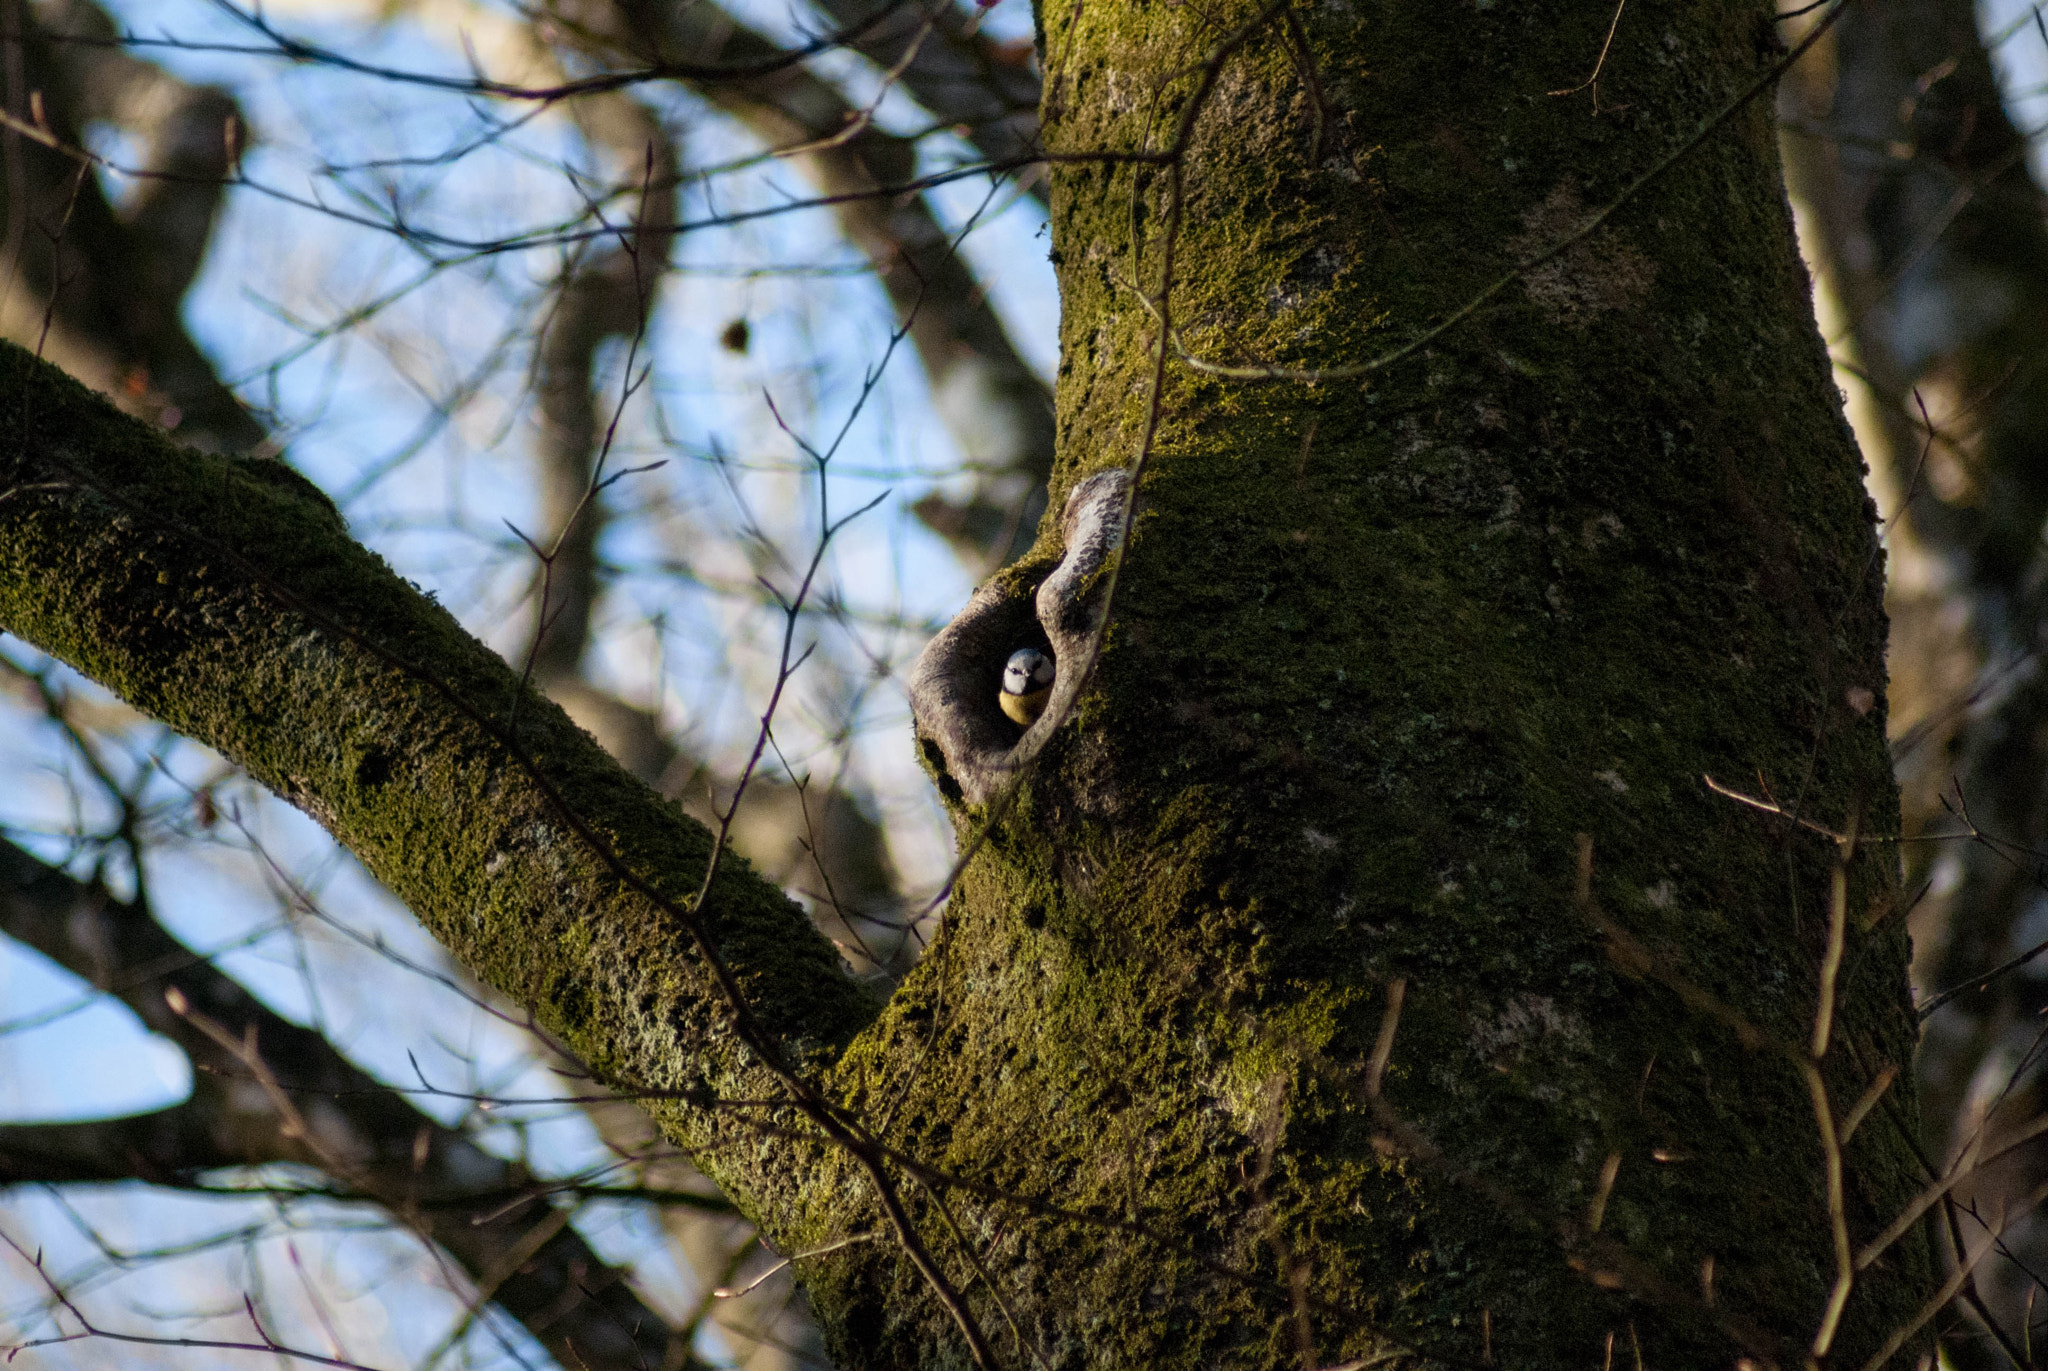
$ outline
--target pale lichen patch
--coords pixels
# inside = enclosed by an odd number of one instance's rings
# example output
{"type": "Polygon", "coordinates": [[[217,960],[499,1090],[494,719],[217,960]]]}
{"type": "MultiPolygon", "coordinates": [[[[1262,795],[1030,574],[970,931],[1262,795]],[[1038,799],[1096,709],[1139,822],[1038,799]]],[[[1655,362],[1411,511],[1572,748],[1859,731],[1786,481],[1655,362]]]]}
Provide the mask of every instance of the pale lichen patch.
{"type": "MultiPolygon", "coordinates": [[[[1553,323],[1575,328],[1584,328],[1599,314],[1637,310],[1645,301],[1656,278],[1656,264],[1610,229],[1605,227],[1524,273],[1523,287],[1553,323]]],[[[1559,183],[1541,203],[1523,215],[1524,232],[1509,244],[1518,262],[1537,257],[1583,226],[1588,214],[1575,184],[1568,180],[1559,183]]]]}
{"type": "Polygon", "coordinates": [[[1585,1026],[1578,1017],[1560,1008],[1553,997],[1525,991],[1510,997],[1500,1011],[1488,1018],[1475,1019],[1468,1038],[1475,1053],[1497,1071],[1507,1072],[1520,1063],[1534,1046],[1553,1044],[1582,1049],[1588,1041],[1585,1026]]]}

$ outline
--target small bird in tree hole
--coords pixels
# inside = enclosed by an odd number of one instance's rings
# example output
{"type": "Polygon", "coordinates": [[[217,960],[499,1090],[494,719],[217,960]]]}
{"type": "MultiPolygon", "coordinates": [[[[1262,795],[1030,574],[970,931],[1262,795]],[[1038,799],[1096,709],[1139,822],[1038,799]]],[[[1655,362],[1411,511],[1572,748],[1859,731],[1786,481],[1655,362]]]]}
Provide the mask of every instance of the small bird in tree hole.
{"type": "Polygon", "coordinates": [[[1055,674],[1054,662],[1050,656],[1037,648],[1022,648],[1011,654],[1004,668],[999,703],[1005,715],[1021,726],[1027,727],[1041,715],[1049,698],[1055,674]]]}

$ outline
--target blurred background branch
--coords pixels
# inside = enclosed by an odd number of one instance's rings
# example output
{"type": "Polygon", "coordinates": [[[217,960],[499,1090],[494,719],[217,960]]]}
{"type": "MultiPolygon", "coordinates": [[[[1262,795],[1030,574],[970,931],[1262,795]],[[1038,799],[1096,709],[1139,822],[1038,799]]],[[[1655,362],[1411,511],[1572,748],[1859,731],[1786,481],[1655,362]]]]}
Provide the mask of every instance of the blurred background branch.
{"type": "MultiPolygon", "coordinates": [[[[1927,1019],[1918,1066],[1930,1149],[1944,1163],[1974,1136],[2036,1116],[2044,1104],[2041,1013],[2048,1004],[2048,967],[2037,961],[1993,978],[1984,974],[2048,938],[2048,676],[2040,670],[2048,616],[2048,226],[2033,161],[2038,132],[2016,126],[1994,62],[1999,51],[2015,96],[2038,87],[2048,43],[2036,10],[1984,10],[1964,0],[1887,0],[1848,7],[1819,55],[1780,92],[1788,173],[1821,289],[1822,314],[1886,523],[1892,639],[1891,721],[1908,838],[1929,839],[1906,848],[1920,997],[1964,985],[1927,1019]]],[[[2005,1230],[2000,1257],[1980,1266],[1974,1282],[2000,1323],[2015,1331],[2043,1316],[2036,1275],[2048,1267],[2048,1226],[2031,1216],[2005,1230]]],[[[2048,1175],[2048,1150],[2034,1145],[1980,1180],[1963,1199],[1967,1240],[1978,1241],[1983,1218],[2048,1175]]],[[[2002,1365],[2005,1355],[1991,1343],[1964,1339],[1954,1354],[1974,1364],[2002,1365]]]]}

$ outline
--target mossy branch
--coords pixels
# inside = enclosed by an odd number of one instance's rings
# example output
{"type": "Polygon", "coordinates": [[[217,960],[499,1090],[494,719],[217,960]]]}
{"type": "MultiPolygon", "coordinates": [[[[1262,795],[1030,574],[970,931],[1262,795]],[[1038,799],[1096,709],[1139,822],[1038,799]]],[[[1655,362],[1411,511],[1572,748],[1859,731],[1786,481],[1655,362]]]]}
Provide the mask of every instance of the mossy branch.
{"type": "MultiPolygon", "coordinates": [[[[320,822],[363,861],[468,968],[523,1006],[614,1086],[665,1096],[657,1112],[678,1144],[698,1148],[752,1127],[716,1102],[788,1098],[788,1080],[765,1057],[806,1075],[829,1063],[872,1016],[875,1007],[797,906],[730,856],[699,909],[692,899],[713,851],[709,833],[624,770],[439,605],[349,538],[342,518],[316,489],[281,464],[212,456],[181,448],[19,348],[0,343],[0,625],[189,736],[217,749],[320,822]]],[[[714,1166],[744,1196],[760,1179],[714,1166]]]]}

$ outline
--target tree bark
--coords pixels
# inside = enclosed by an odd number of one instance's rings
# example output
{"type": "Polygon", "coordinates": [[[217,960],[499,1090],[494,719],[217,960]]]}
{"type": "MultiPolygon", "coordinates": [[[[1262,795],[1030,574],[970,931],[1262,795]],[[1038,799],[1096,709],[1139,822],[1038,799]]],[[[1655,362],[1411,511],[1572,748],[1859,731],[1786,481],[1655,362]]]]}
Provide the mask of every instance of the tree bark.
{"type": "Polygon", "coordinates": [[[1618,1352],[1657,1366],[1866,1360],[1910,1333],[1928,1287],[1926,1251],[1909,1235],[1859,1271],[1828,1336],[1840,1248],[1869,1244],[1914,1191],[1911,1092],[1897,1084],[1835,1156],[1822,1145],[1913,1047],[1892,848],[1898,812],[1885,749],[1879,559],[1856,457],[1812,322],[1763,97],[1777,45],[1764,9],[1731,0],[1640,0],[1624,14],[1593,91],[1553,98],[1593,69],[1612,15],[1580,7],[1170,7],[1106,0],[1043,15],[1063,342],[1056,497],[1085,496],[938,641],[916,700],[924,752],[973,849],[940,941],[878,1015],[791,906],[733,864],[694,902],[711,844],[347,538],[328,508],[277,468],[177,452],[10,350],[0,384],[0,623],[232,756],[324,822],[458,954],[617,1084],[673,1090],[653,1112],[797,1263],[844,1365],[1253,1366],[1420,1363],[1576,1367],[1618,1352]],[[1416,338],[1519,265],[1513,284],[1402,363],[1316,382],[1254,385],[1183,367],[1170,354],[1340,367],[1416,338]],[[1053,709],[1014,752],[994,696],[1008,650],[1034,640],[1061,648],[1053,709]],[[1114,483],[1081,478],[1129,463],[1141,478],[1127,538],[1114,483]],[[1705,776],[1754,792],[1771,813],[1712,792],[1705,776]],[[1600,231],[1551,251],[1613,201],[1600,231]]]}
{"type": "MultiPolygon", "coordinates": [[[[314,487],[280,464],[181,451],[10,344],[0,356],[0,394],[8,399],[0,494],[0,624],[76,665],[139,707],[218,748],[329,827],[479,976],[539,1014],[604,1080],[676,1097],[656,1105],[677,1141],[693,1148],[756,1138],[749,1106],[718,1107],[718,1098],[758,1102],[777,1093],[762,1053],[798,1070],[827,1056],[873,1014],[871,1005],[800,910],[731,857],[699,910],[693,906],[711,853],[708,834],[622,769],[444,611],[347,538],[341,519],[314,487]],[[746,995],[744,1014],[718,980],[746,995]]],[[[728,1171],[742,1191],[750,1168],[728,1171]]]]}
{"type": "MultiPolygon", "coordinates": [[[[1089,1326],[1131,1363],[1414,1355],[1551,1365],[1598,1357],[1607,1333],[1632,1323],[1649,1365],[1797,1355],[1821,1325],[1829,1275],[1815,1118],[1785,1057],[1746,1052],[1704,1006],[1735,1011],[1779,1044],[1808,1038],[1827,921],[1828,845],[1709,792],[1704,777],[1768,788],[1806,818],[1867,835],[1897,832],[1885,746],[1879,561],[1854,449],[1813,327],[1763,101],[1752,102],[1577,245],[1532,267],[1473,320],[1377,375],[1257,388],[1153,362],[1163,272],[1180,338],[1197,356],[1313,368],[1356,363],[1409,340],[1572,232],[1762,76],[1780,48],[1756,5],[1632,5],[1592,91],[1557,98],[1594,69],[1613,10],[1544,5],[1449,16],[1377,6],[1322,8],[1294,38],[1277,17],[1215,66],[1252,8],[1046,7],[1046,142],[1056,157],[1053,224],[1064,311],[1057,502],[1087,470],[1142,457],[1147,468],[1103,658],[1074,724],[1055,732],[1007,817],[963,805],[961,831],[989,836],[950,913],[953,933],[876,1030],[943,1038],[901,1110],[944,1136],[959,1165],[1107,1207],[1176,1235],[1160,1247],[1054,1225],[1005,1237],[1045,1334],[1089,1326]],[[1177,147],[1179,121],[1204,99],[1174,166],[1091,164],[1089,153],[1177,147]],[[1355,1099],[1387,1021],[1398,1025],[1379,1116],[1355,1099]],[[1611,965],[1587,907],[1629,930],[1648,956],[1611,965]],[[1205,1256],[1259,1270],[1268,1288],[1218,1281],[1205,1256]],[[1291,1278],[1301,1292],[1292,1329],[1269,1291],[1291,1278]],[[1712,1257],[1716,1306],[1688,1303],[1712,1257]]],[[[1869,847],[1849,865],[1848,1044],[1830,1053],[1835,1111],[1913,1047],[1891,852],[1869,847]]],[[[1914,1182],[1907,1137],[1881,1123],[1854,1138],[1849,1226],[1860,1243],[1914,1182]]],[[[1850,1301],[1837,1356],[1868,1356],[1905,1317],[1926,1278],[1925,1251],[1904,1249],[1850,1301]]],[[[975,611],[983,624],[1018,604],[981,675],[1036,629],[1028,596],[1058,548],[1050,535],[975,611]]],[[[947,754],[959,731],[922,712],[940,786],[971,798],[989,758],[947,754]]],[[[879,1258],[839,1309],[893,1308],[902,1284],[879,1258]]]]}

